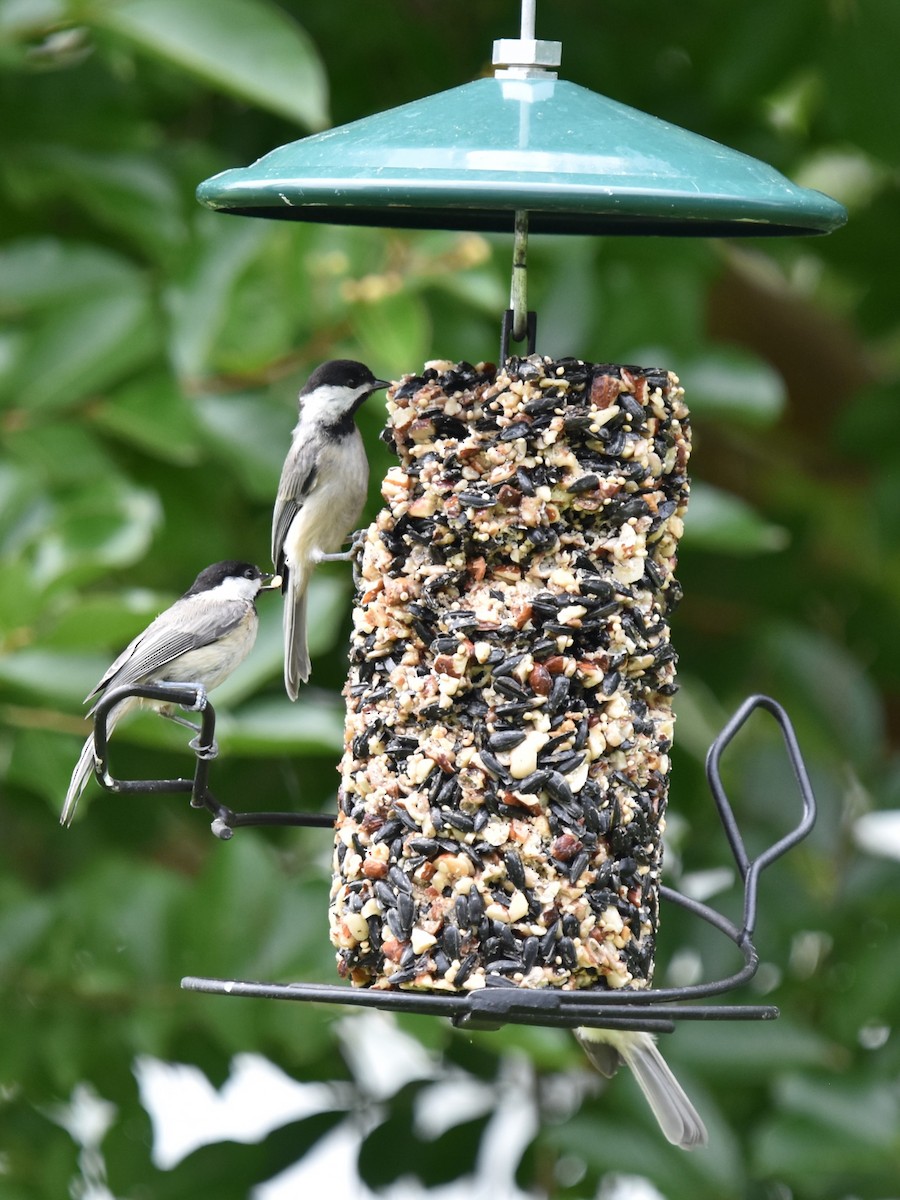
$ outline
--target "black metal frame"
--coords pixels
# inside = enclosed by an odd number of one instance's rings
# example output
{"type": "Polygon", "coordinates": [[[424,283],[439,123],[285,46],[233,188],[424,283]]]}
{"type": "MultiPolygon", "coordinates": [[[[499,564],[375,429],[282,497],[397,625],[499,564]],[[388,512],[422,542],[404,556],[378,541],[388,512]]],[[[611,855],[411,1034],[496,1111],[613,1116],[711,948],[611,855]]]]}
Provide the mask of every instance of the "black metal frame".
{"type": "MultiPolygon", "coordinates": [[[[760,961],[752,938],[756,921],[759,877],[762,871],[808,835],[816,819],[816,801],[793,727],[783,707],[766,695],[754,695],[745,700],[713,742],[706,759],[707,779],[744,887],[743,920],[740,928],[717,911],[666,886],[660,886],[660,896],[713,925],[739,948],[745,963],[739,971],[723,979],[683,987],[639,990],[582,989],[570,991],[519,988],[501,976],[482,989],[457,993],[355,988],[336,984],[282,984],[185,977],[181,987],[198,992],[381,1008],[389,1011],[444,1016],[460,1027],[497,1028],[506,1023],[572,1027],[580,1025],[671,1032],[676,1020],[769,1020],[780,1015],[773,1005],[697,1005],[684,1002],[725,993],[746,984],[756,973],[760,961]],[[750,858],[721,779],[720,756],[756,709],[767,711],[779,725],[802,802],[802,814],[795,828],[755,858],[750,858]]],[[[236,828],[255,825],[333,827],[334,816],[321,813],[235,812],[218,801],[209,788],[210,765],[216,755],[215,712],[203,689],[196,685],[162,684],[114,689],[97,705],[94,736],[97,778],[107,790],[120,794],[190,793],[190,805],[212,813],[211,831],[222,840],[230,838],[236,828]],[[111,708],[130,695],[161,701],[203,714],[197,737],[190,744],[197,758],[193,779],[121,781],[109,774],[107,718],[111,708]]]]}

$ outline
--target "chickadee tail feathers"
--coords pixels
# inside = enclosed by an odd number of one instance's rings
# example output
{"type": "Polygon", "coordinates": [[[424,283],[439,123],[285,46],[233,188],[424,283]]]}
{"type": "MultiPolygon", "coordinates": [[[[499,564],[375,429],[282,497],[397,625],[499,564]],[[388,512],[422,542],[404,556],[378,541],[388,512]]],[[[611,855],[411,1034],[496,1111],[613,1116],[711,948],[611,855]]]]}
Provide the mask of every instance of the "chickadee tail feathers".
{"type": "Polygon", "coordinates": [[[78,801],[86,786],[94,769],[95,758],[94,753],[94,739],[93,733],[86,740],[83,746],[78,760],[72,774],[60,819],[60,823],[67,827],[71,824],[78,801]]]}
{"type": "Polygon", "coordinates": [[[311,667],[307,646],[306,619],[306,581],[295,571],[289,571],[284,598],[283,618],[284,638],[284,678],[287,695],[293,702],[298,698],[300,684],[307,682],[311,667]]]}
{"type": "MultiPolygon", "coordinates": [[[[72,774],[59,822],[64,826],[69,826],[72,821],[78,801],[89,781],[95,767],[94,738],[93,731],[83,745],[80,755],[72,774]]],[[[109,712],[106,719],[107,737],[111,736],[116,725],[127,713],[140,706],[138,701],[126,699],[109,712]]]]}
{"type": "Polygon", "coordinates": [[[576,1035],[592,1064],[607,1077],[613,1074],[619,1060],[623,1061],[632,1071],[659,1124],[661,1130],[669,1142],[683,1149],[689,1150],[706,1146],[709,1139],[704,1123],[665,1061],[652,1036],[643,1032],[617,1034],[612,1044],[595,1040],[589,1036],[594,1030],[577,1030],[576,1035]]]}

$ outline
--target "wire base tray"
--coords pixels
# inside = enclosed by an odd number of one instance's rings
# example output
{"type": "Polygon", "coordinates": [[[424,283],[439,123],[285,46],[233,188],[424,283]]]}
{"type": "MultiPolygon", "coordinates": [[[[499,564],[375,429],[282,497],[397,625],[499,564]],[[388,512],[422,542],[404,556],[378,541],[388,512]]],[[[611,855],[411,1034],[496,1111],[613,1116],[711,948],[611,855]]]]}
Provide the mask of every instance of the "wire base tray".
{"type": "MultiPolygon", "coordinates": [[[[430,992],[412,989],[355,988],[349,985],[251,982],[186,976],[182,981],[183,989],[206,993],[380,1008],[387,1011],[443,1016],[459,1027],[495,1029],[507,1023],[566,1027],[587,1026],[669,1032],[678,1020],[772,1020],[780,1014],[772,1005],[695,1004],[690,1002],[732,991],[752,979],[760,964],[754,941],[760,873],[808,835],[816,820],[816,801],[792,724],[782,706],[765,694],[746,699],[714,740],[706,758],[707,781],[745,890],[741,927],[707,905],[666,886],[660,886],[661,897],[709,923],[737,946],[745,963],[739,971],[725,978],[681,987],[636,990],[521,988],[502,976],[487,975],[487,987],[467,992],[430,992]],[[750,858],[721,778],[720,759],[728,745],[758,708],[771,715],[779,726],[801,800],[801,816],[793,829],[755,858],[750,858]]],[[[239,828],[251,826],[299,826],[329,828],[335,824],[332,813],[236,812],[219,802],[209,788],[210,767],[218,752],[215,740],[215,712],[203,689],[196,685],[162,684],[114,689],[97,706],[94,731],[96,775],[103,787],[118,794],[189,794],[191,806],[212,814],[211,832],[225,841],[239,828]],[[201,722],[190,746],[197,757],[193,778],[121,781],[109,773],[107,716],[114,706],[130,695],[165,702],[201,713],[201,722]]]]}

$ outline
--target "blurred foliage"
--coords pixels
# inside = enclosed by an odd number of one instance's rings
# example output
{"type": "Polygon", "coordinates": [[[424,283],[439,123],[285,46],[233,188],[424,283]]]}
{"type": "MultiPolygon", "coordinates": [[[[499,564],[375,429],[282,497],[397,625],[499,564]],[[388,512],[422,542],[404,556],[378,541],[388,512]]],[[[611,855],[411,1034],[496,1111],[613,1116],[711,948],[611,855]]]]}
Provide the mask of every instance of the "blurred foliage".
{"type": "MultiPolygon", "coordinates": [[[[79,701],[122,645],[212,561],[231,556],[266,561],[272,498],[304,374],[328,356],[356,356],[394,377],[432,357],[492,359],[508,285],[509,239],[240,221],[202,211],[192,196],[199,180],[305,133],[458,84],[487,70],[492,38],[517,32],[515,0],[304,4],[294,0],[0,0],[0,187],[4,241],[0,250],[0,819],[0,1195],[15,1200],[81,1195],[241,1197],[332,1137],[340,1112],[319,1112],[248,1146],[231,1143],[197,1150],[171,1171],[151,1163],[149,1123],[132,1069],[141,1055],[196,1065],[218,1087],[235,1053],[258,1051],[301,1080],[342,1079],[351,1091],[361,1173],[373,1189],[412,1174],[431,1187],[478,1172],[497,1149],[496,1121],[515,1104],[535,1115],[516,1183],[528,1195],[626,1197],[622,1179],[642,1175],[668,1200],[885,1198],[900,1178],[900,900],[897,836],[875,857],[857,848],[853,827],[868,811],[900,809],[900,479],[895,408],[900,399],[900,298],[892,253],[900,186],[896,149],[900,93],[892,84],[900,27],[897,0],[760,0],[736,8],[705,0],[673,9],[669,0],[579,0],[539,6],[539,32],[564,41],[566,77],[764,159],[849,205],[850,225],[827,239],[731,244],[687,240],[533,239],[530,277],[543,352],[668,365],[680,373],[695,413],[695,498],[679,568],[686,597],[674,623],[682,673],[667,882],[689,885],[730,860],[706,794],[701,764],[708,741],[748,692],[769,691],[791,711],[822,810],[814,836],[764,876],[757,933],[764,966],[744,998],[778,1002],[785,1016],[774,1026],[685,1025],[666,1050],[710,1124],[712,1148],[689,1158],[662,1143],[629,1079],[601,1088],[564,1034],[522,1029],[465,1036],[419,1019],[404,1027],[436,1052],[429,1079],[370,1096],[325,1009],[181,994],[180,975],[332,980],[326,921],[330,838],[314,831],[245,832],[221,845],[200,816],[172,798],[125,803],[91,788],[68,834],[55,821],[85,728],[79,701]],[[430,1085],[448,1079],[481,1085],[497,1108],[491,1123],[477,1106],[430,1135],[416,1124],[430,1085]],[[92,1132],[74,1127],[65,1100],[94,1095],[114,1105],[92,1132]],[[531,1074],[513,1088],[507,1072],[524,1055],[531,1074]]],[[[347,571],[325,566],[313,584],[314,685],[294,707],[281,694],[277,600],[264,608],[259,646],[220,695],[222,753],[212,780],[223,801],[239,807],[328,808],[334,801],[350,591],[347,571]]],[[[791,826],[798,802],[776,732],[756,717],[726,758],[727,783],[752,848],[761,850],[791,826]]],[[[731,971],[734,957],[716,934],[667,909],[660,980],[731,971]]],[[[190,769],[183,738],[150,716],[116,732],[118,772],[147,777],[190,769]]],[[[389,455],[376,437],[384,414],[373,401],[361,415],[372,462],[372,512],[389,455]]],[[[734,886],[714,899],[733,914],[739,901],[734,886]]]]}

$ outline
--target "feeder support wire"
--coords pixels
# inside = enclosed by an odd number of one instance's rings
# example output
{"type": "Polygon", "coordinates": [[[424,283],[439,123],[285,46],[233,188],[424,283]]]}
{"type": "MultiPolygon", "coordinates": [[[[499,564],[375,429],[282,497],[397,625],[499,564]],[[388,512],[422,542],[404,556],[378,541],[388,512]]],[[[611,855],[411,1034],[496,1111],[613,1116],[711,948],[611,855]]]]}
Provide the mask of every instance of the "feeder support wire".
{"type": "Polygon", "coordinates": [[[514,341],[518,342],[523,340],[528,332],[527,271],[528,212],[522,209],[515,212],[515,228],[510,300],[510,307],[513,313],[511,334],[514,341]]]}

